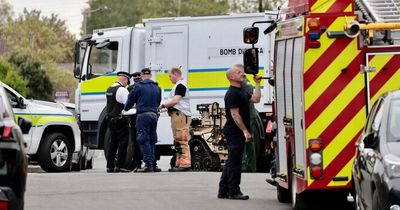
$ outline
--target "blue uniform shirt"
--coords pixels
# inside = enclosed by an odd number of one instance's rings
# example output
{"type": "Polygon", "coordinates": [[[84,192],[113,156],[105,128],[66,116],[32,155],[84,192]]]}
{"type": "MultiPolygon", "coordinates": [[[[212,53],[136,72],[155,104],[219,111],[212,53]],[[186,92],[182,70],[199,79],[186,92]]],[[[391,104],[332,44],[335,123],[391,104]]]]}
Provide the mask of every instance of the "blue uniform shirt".
{"type": "Polygon", "coordinates": [[[161,90],[157,83],[151,80],[143,80],[136,84],[134,89],[129,93],[127,101],[124,110],[127,111],[135,104],[136,104],[136,113],[138,114],[146,112],[152,112],[157,113],[161,100],[161,90]]]}

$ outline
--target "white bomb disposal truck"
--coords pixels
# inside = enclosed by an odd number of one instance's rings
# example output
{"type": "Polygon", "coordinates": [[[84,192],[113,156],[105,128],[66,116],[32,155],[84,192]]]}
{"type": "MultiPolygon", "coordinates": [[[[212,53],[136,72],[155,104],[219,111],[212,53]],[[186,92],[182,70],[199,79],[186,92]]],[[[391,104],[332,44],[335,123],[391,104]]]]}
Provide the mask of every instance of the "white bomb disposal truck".
{"type": "MultiPolygon", "coordinates": [[[[168,70],[172,67],[181,67],[184,79],[187,80],[190,91],[190,98],[192,117],[199,115],[196,105],[217,102],[224,108],[223,98],[229,85],[225,75],[227,69],[234,64],[242,63],[243,53],[247,47],[243,42],[242,28],[257,21],[263,21],[276,18],[275,14],[257,13],[253,14],[237,14],[218,16],[192,17],[179,17],[148,19],[144,19],[142,24],[137,24],[133,27],[119,27],[94,30],[93,34],[82,39],[75,45],[75,61],[74,75],[80,81],[76,90],[76,106],[82,127],[82,139],[84,144],[94,148],[107,150],[110,134],[107,128],[106,115],[106,98],[105,93],[108,87],[116,81],[116,72],[125,71],[131,73],[137,72],[146,66],[152,70],[153,79],[161,86],[163,100],[167,98],[173,86],[168,77],[168,70]]],[[[165,155],[173,154],[171,147],[174,143],[168,113],[161,113],[158,125],[158,141],[156,150],[158,154],[165,155]]],[[[269,76],[270,63],[274,38],[259,40],[258,45],[260,56],[260,71],[263,76],[269,76]]],[[[271,114],[272,90],[268,83],[262,83],[262,101],[255,106],[265,120],[271,114]]],[[[248,79],[253,83],[251,75],[248,79]]]]}
{"type": "Polygon", "coordinates": [[[80,130],[78,126],[77,120],[73,112],[73,107],[59,103],[48,102],[29,99],[25,99],[22,95],[7,85],[3,84],[10,100],[16,117],[20,116],[30,120],[33,124],[28,134],[23,135],[26,145],[26,149],[30,162],[38,162],[42,169],[48,172],[60,172],[67,171],[71,169],[77,171],[81,169],[92,168],[93,164],[93,151],[88,150],[88,148],[81,146],[80,130]]]}

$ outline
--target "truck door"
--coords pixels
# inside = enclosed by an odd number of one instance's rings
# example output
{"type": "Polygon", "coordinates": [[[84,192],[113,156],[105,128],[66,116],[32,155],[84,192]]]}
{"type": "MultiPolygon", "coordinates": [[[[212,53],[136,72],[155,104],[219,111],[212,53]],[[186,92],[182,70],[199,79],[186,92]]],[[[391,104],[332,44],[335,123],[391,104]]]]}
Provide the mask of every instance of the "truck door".
{"type": "Polygon", "coordinates": [[[400,89],[400,83],[397,81],[400,81],[400,52],[386,52],[384,53],[366,53],[366,65],[361,67],[361,72],[363,72],[365,76],[366,86],[366,96],[367,100],[366,107],[367,115],[372,104],[378,99],[380,95],[386,92],[400,89]]]}
{"type": "MultiPolygon", "coordinates": [[[[146,43],[146,48],[151,50],[146,51],[145,62],[147,67],[150,67],[153,72],[153,77],[159,84],[162,90],[162,100],[166,100],[168,97],[173,86],[170,80],[169,81],[168,70],[172,67],[181,67],[183,75],[183,78],[187,79],[188,74],[187,70],[188,62],[188,30],[187,25],[181,25],[177,26],[165,26],[150,28],[146,33],[147,42],[146,43]]],[[[173,138],[171,128],[168,126],[158,126],[159,144],[172,144],[173,138]]],[[[170,119],[166,113],[162,113],[159,119],[159,125],[170,125],[170,119]]]]}

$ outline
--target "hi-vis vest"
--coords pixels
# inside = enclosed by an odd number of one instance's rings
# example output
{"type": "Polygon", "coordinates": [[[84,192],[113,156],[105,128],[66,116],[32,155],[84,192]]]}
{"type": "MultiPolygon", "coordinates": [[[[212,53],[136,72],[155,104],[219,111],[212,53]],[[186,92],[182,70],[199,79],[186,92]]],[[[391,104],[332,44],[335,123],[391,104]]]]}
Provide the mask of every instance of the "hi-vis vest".
{"type": "Polygon", "coordinates": [[[187,116],[190,116],[191,114],[190,110],[189,95],[189,89],[186,83],[187,82],[183,80],[179,80],[175,85],[171,91],[169,95],[169,98],[173,98],[175,95],[175,91],[177,86],[180,84],[184,85],[186,87],[186,91],[184,96],[181,98],[177,104],[172,107],[182,112],[187,116]]]}

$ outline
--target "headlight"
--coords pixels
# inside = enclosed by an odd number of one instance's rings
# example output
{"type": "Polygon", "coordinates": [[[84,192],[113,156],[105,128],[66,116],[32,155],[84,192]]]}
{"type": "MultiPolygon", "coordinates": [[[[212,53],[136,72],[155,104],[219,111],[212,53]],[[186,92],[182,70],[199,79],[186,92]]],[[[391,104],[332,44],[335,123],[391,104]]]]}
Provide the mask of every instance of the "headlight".
{"type": "Polygon", "coordinates": [[[385,168],[387,172],[389,177],[400,177],[400,159],[397,157],[393,155],[386,155],[384,159],[385,164],[385,168]]]}

